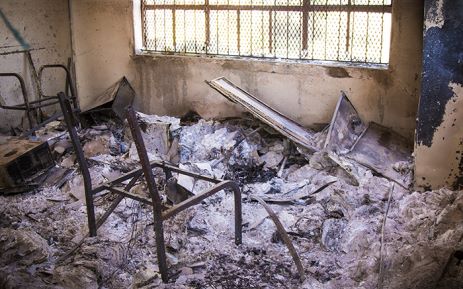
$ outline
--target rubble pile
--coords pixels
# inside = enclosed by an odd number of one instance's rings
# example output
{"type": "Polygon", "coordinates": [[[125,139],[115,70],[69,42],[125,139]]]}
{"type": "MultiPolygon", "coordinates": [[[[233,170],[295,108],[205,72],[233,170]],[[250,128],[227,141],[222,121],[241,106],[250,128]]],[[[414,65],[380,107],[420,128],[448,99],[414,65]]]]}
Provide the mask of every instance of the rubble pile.
{"type": "MultiPolygon", "coordinates": [[[[221,192],[165,222],[164,226],[170,276],[170,284],[162,284],[158,269],[151,207],[128,199],[123,200],[93,238],[86,237],[88,231],[83,184],[71,146],[62,126],[56,123],[47,126],[48,132],[39,136],[50,140],[57,162],[57,169],[70,170],[65,182],[51,182],[39,191],[0,197],[0,288],[305,288],[460,288],[463,283],[460,263],[463,247],[463,193],[446,189],[424,192],[413,192],[350,160],[339,160],[351,167],[347,171],[325,151],[305,152],[284,138],[271,133],[271,129],[258,122],[200,120],[187,124],[176,118],[138,114],[150,159],[167,161],[189,170],[217,178],[232,179],[240,183],[243,194],[243,245],[234,245],[233,196],[227,192],[221,192]],[[303,265],[306,278],[301,284],[294,262],[267,212],[253,197],[259,197],[271,207],[287,231],[303,265]]],[[[128,129],[122,124],[99,124],[79,131],[89,163],[94,185],[113,179],[138,166],[138,156],[128,129]]],[[[186,176],[177,176],[179,184],[194,193],[204,190],[209,184],[186,176]]],[[[103,191],[96,200],[96,211],[99,216],[116,196],[103,191]]],[[[162,173],[155,170],[159,189],[163,190],[167,183],[162,173]]],[[[404,175],[410,173],[411,163],[400,163],[404,175]]],[[[132,192],[144,191],[144,183],[133,187],[132,192]]]]}

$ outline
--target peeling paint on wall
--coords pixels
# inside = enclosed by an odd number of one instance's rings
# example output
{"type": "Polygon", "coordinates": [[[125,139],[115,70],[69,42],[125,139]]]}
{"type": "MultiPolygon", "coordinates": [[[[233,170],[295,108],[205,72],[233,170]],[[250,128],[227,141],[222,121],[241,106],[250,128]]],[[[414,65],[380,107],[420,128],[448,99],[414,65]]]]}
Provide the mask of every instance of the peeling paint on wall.
{"type": "Polygon", "coordinates": [[[429,5],[431,5],[428,9],[424,8],[428,11],[427,13],[428,17],[426,17],[425,22],[425,29],[426,31],[431,28],[434,27],[441,28],[444,24],[445,20],[444,16],[443,11],[444,0],[438,0],[434,2],[436,3],[430,3],[432,2],[428,1],[429,5]]]}
{"type": "Polygon", "coordinates": [[[447,102],[441,125],[434,132],[432,142],[432,146],[418,145],[415,151],[416,156],[415,172],[419,186],[428,189],[438,186],[445,186],[454,188],[458,186],[457,180],[462,177],[461,167],[463,147],[463,126],[460,125],[463,123],[463,86],[456,83],[450,83],[449,86],[454,96],[447,102]]]}
{"type": "MultiPolygon", "coordinates": [[[[436,129],[442,122],[446,104],[453,95],[452,91],[449,87],[449,81],[463,81],[463,71],[458,63],[462,63],[463,57],[461,41],[462,29],[458,29],[455,22],[460,22],[463,5],[463,1],[447,1],[445,4],[445,16],[451,20],[447,21],[441,28],[437,27],[433,27],[425,31],[424,37],[423,58],[422,93],[420,101],[424,105],[420,105],[418,115],[421,117],[417,125],[417,140],[420,145],[424,145],[431,146],[433,135],[436,129]]],[[[438,16],[431,12],[438,8],[427,5],[426,19],[433,19],[438,16]]],[[[433,3],[435,5],[444,5],[441,1],[433,3]]]]}

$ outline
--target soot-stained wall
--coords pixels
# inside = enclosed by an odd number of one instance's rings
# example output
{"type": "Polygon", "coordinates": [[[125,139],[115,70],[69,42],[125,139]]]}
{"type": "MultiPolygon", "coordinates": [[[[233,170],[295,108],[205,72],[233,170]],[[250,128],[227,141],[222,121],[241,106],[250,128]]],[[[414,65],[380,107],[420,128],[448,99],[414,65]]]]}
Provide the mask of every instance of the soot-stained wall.
{"type": "Polygon", "coordinates": [[[463,33],[463,1],[443,0],[425,0],[425,24],[423,54],[423,67],[421,93],[418,111],[415,154],[416,158],[415,173],[417,187],[428,188],[435,188],[446,186],[457,188],[463,184],[462,174],[463,130],[463,45],[462,37],[463,33]]]}

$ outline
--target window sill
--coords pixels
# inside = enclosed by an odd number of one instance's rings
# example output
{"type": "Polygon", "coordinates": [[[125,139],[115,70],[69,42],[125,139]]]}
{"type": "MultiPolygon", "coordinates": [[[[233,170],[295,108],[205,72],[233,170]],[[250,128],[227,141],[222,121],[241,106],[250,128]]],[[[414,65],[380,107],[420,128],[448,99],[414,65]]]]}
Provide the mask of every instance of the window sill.
{"type": "Polygon", "coordinates": [[[249,57],[237,56],[215,55],[182,54],[138,50],[133,57],[138,58],[138,57],[165,58],[172,58],[185,59],[189,58],[196,59],[204,59],[224,61],[256,62],[268,64],[283,64],[281,65],[290,64],[307,65],[318,66],[352,68],[380,70],[389,70],[389,64],[367,63],[362,63],[338,61],[320,60],[302,60],[292,59],[270,58],[249,57]]]}

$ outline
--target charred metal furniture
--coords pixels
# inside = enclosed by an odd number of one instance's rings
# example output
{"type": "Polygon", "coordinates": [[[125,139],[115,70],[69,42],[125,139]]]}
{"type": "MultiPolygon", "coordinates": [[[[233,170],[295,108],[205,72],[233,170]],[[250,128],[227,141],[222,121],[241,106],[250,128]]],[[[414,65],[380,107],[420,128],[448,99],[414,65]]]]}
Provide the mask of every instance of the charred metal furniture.
{"type": "Polygon", "coordinates": [[[1,98],[0,108],[11,110],[21,110],[26,112],[30,129],[29,131],[24,133],[25,135],[29,135],[42,126],[56,119],[62,115],[60,113],[56,113],[46,119],[43,120],[41,108],[53,105],[60,103],[56,95],[50,96],[43,95],[41,76],[45,69],[55,69],[57,68],[65,70],[66,80],[65,89],[73,103],[75,109],[78,109],[77,96],[76,98],[75,88],[69,71],[64,65],[58,64],[50,64],[41,66],[38,72],[36,70],[29,50],[24,51],[18,51],[12,53],[25,53],[27,59],[29,64],[34,84],[38,94],[35,100],[31,101],[29,99],[24,80],[18,73],[0,73],[0,77],[15,77],[19,82],[23,99],[23,103],[12,105],[5,104],[1,98]],[[34,118],[36,121],[36,125],[34,128],[34,118]]]}
{"type": "Polygon", "coordinates": [[[85,159],[82,147],[75,128],[75,121],[70,103],[63,93],[59,93],[58,96],[65,120],[83,177],[84,183],[88,222],[90,236],[96,236],[97,230],[105,221],[121,201],[126,197],[143,203],[152,207],[153,211],[158,263],[163,282],[168,282],[167,263],[163,232],[163,222],[184,210],[194,205],[198,204],[205,199],[224,189],[228,189],[232,190],[234,194],[235,218],[235,244],[241,244],[242,236],[241,192],[237,184],[233,181],[217,179],[187,171],[162,161],[149,161],[147,153],[134,110],[130,108],[127,109],[127,118],[140,160],[141,168],[133,170],[121,176],[114,180],[104,183],[94,188],[92,185],[91,178],[87,162],[85,159]],[[171,207],[167,208],[162,204],[161,197],[158,191],[152,169],[157,167],[163,169],[167,177],[173,172],[209,182],[216,185],[186,200],[171,207]],[[117,194],[116,198],[102,216],[96,221],[94,209],[94,198],[96,194],[105,190],[117,194]],[[148,188],[149,197],[147,197],[130,192],[130,190],[143,175],[148,188]],[[124,186],[122,182],[130,180],[128,184],[124,186]]]}
{"type": "Polygon", "coordinates": [[[28,120],[30,128],[34,127],[33,126],[33,121],[32,106],[31,108],[32,103],[29,103],[28,97],[23,78],[18,74],[16,73],[0,73],[0,77],[12,77],[16,78],[19,82],[21,89],[22,95],[24,102],[24,103],[16,105],[7,105],[3,103],[3,99],[1,99],[0,108],[6,109],[9,110],[22,110],[26,111],[26,113],[28,120]]]}
{"type": "Polygon", "coordinates": [[[69,95],[69,97],[72,102],[75,109],[78,109],[78,104],[74,85],[72,80],[71,75],[67,67],[61,64],[48,64],[40,67],[38,74],[39,88],[39,99],[43,101],[51,101],[54,103],[49,103],[45,105],[50,105],[54,104],[59,103],[58,97],[54,95],[48,96],[43,93],[42,86],[42,76],[43,72],[47,69],[61,69],[65,71],[66,81],[65,88],[67,91],[66,95],[69,95]]]}

